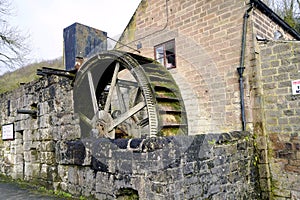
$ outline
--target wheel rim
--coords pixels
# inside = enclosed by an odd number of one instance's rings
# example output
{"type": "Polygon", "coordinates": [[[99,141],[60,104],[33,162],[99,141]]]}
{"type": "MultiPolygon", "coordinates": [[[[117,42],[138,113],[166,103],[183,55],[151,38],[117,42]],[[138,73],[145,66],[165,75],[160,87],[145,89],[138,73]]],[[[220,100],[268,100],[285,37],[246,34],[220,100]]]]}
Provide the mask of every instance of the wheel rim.
{"type": "MultiPolygon", "coordinates": [[[[166,123],[162,120],[160,115],[163,111],[166,115],[165,109],[161,109],[162,105],[158,100],[155,88],[160,88],[155,81],[151,81],[151,78],[147,72],[150,68],[156,68],[158,64],[153,61],[143,57],[118,51],[110,51],[101,53],[87,60],[82,66],[78,72],[74,84],[74,107],[75,113],[79,113],[81,133],[82,137],[87,137],[91,136],[98,137],[107,137],[112,139],[122,137],[137,137],[141,138],[157,136],[160,130],[165,127],[166,123]]],[[[179,129],[182,129],[183,123],[186,123],[186,119],[182,119],[179,129]]],[[[179,109],[185,114],[184,107],[179,109]]],[[[180,117],[187,117],[181,113],[180,117]]],[[[162,70],[161,66],[157,67],[162,70]]]]}

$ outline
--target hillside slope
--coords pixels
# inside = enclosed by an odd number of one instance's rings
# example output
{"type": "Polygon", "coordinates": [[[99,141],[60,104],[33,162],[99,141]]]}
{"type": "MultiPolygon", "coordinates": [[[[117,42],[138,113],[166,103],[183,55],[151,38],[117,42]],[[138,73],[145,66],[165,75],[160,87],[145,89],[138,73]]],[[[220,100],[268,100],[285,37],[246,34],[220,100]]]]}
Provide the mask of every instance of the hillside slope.
{"type": "Polygon", "coordinates": [[[12,72],[5,73],[4,75],[0,76],[0,93],[4,93],[10,91],[11,91],[19,87],[20,83],[27,83],[40,77],[36,75],[37,69],[41,69],[43,67],[47,67],[59,69],[64,69],[62,58],[52,60],[39,62],[31,64],[18,69],[12,72]]]}

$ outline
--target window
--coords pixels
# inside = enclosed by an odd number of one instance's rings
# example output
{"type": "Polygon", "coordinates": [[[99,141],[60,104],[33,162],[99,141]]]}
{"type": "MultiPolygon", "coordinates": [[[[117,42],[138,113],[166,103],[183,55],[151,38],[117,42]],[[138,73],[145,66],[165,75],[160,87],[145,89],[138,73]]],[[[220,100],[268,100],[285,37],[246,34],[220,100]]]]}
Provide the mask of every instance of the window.
{"type": "Polygon", "coordinates": [[[168,69],[175,68],[176,66],[175,48],[175,40],[171,40],[171,41],[166,42],[162,44],[158,45],[154,47],[155,53],[155,59],[163,65],[168,69]]]}

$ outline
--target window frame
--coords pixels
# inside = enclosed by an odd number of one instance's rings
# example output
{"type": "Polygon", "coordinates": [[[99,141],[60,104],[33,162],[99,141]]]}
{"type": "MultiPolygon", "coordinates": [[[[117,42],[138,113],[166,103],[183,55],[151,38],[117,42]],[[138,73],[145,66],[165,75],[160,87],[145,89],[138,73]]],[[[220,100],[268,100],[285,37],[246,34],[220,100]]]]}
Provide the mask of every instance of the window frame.
{"type": "Polygon", "coordinates": [[[176,48],[175,39],[173,39],[154,46],[154,59],[160,63],[168,69],[171,69],[176,68],[177,63],[176,60],[176,48]],[[157,49],[162,47],[163,49],[163,56],[158,57],[157,49]],[[169,51],[174,53],[172,54],[167,54],[167,45],[173,45],[171,46],[173,47],[168,49],[172,49],[175,51],[169,51]],[[169,62],[168,63],[168,58],[173,58],[173,63],[169,62]],[[162,59],[163,59],[163,63],[159,60],[162,59]],[[168,66],[168,64],[171,64],[171,66],[168,66]]]}

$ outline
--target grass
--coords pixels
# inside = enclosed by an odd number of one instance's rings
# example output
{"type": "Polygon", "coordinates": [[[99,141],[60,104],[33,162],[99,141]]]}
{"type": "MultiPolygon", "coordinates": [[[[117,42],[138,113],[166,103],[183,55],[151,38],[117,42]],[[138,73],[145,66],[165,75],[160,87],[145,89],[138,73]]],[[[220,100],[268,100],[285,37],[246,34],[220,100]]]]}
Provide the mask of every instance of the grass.
{"type": "Polygon", "coordinates": [[[41,69],[43,67],[47,67],[59,69],[64,69],[62,58],[52,60],[39,62],[31,64],[18,69],[12,72],[5,73],[4,75],[0,76],[0,94],[14,90],[20,86],[20,83],[26,83],[30,82],[39,78],[40,77],[36,75],[37,69],[41,69]]]}
{"type": "Polygon", "coordinates": [[[47,189],[44,187],[39,187],[31,183],[23,181],[24,180],[16,180],[6,176],[0,174],[0,183],[2,183],[13,184],[22,189],[25,189],[29,191],[30,193],[43,195],[51,197],[52,196],[56,198],[67,200],[75,200],[73,199],[82,200],[87,200],[87,198],[81,196],[79,197],[75,197],[73,196],[69,193],[62,191],[56,191],[47,189]]]}

